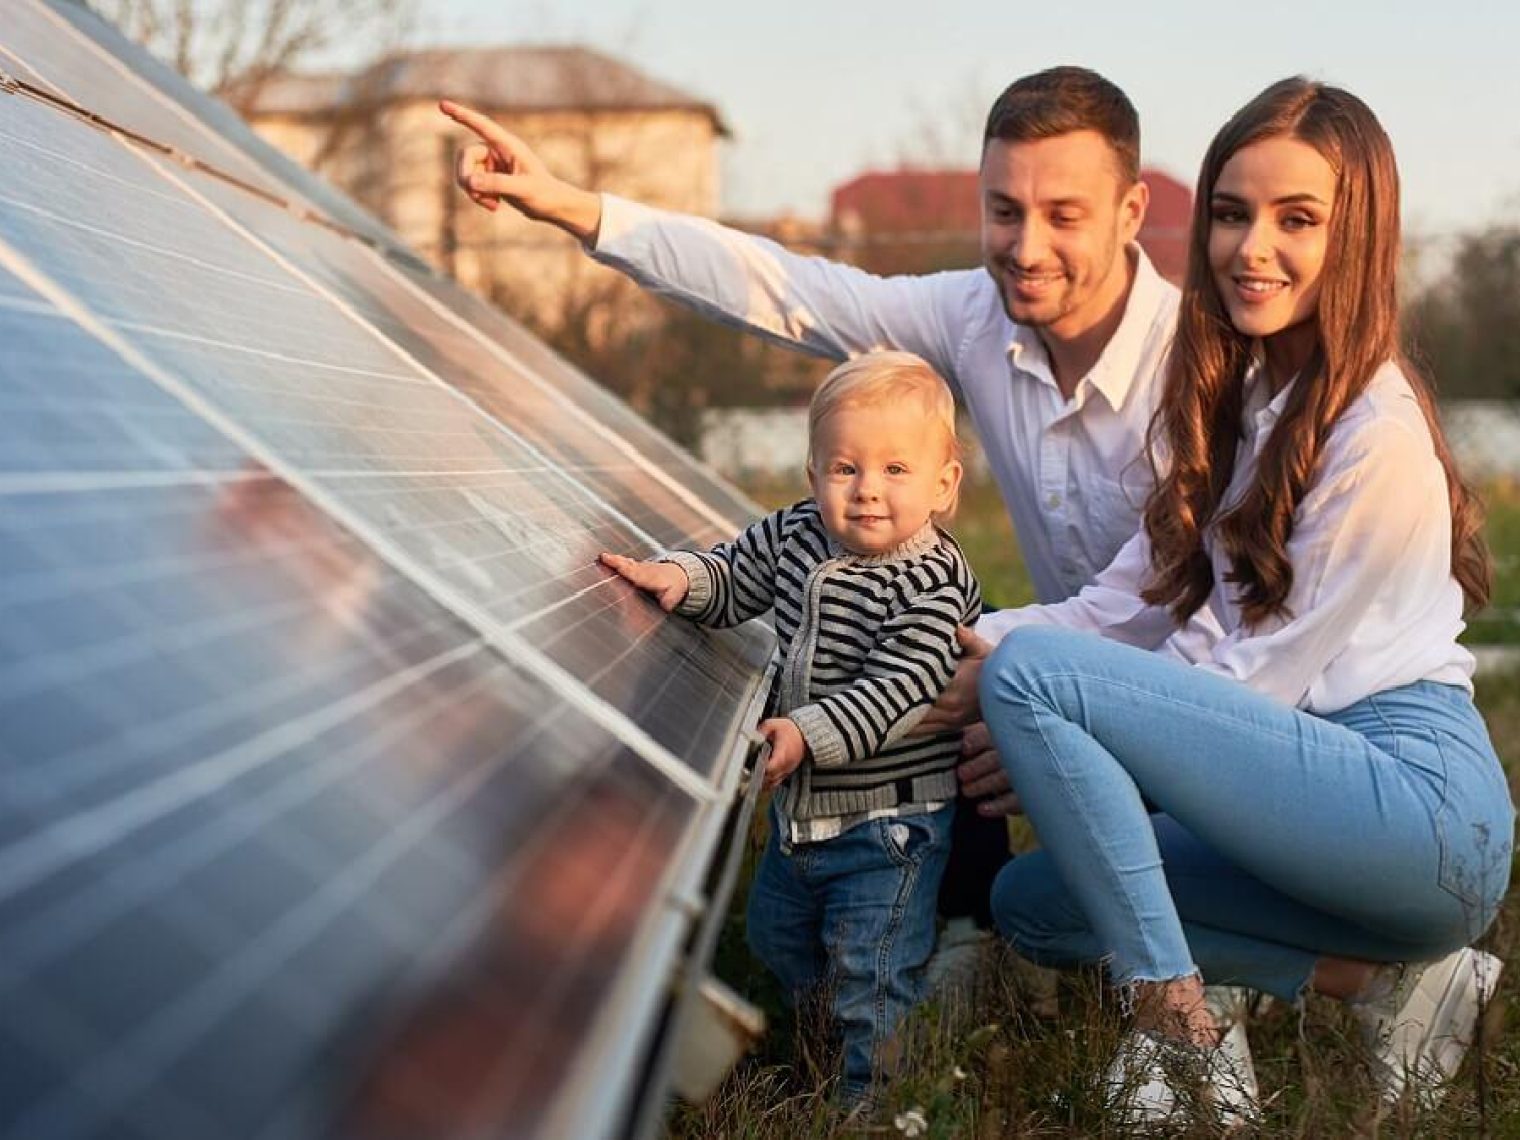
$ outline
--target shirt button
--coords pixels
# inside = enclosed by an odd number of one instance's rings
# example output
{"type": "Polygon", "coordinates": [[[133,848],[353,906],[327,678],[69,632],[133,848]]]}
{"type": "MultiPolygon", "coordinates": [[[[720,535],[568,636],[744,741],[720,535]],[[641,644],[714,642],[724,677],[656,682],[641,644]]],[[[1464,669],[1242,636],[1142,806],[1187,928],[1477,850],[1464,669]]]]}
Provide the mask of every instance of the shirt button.
{"type": "Polygon", "coordinates": [[[1047,506],[1052,509],[1060,507],[1062,503],[1062,496],[1058,493],[1051,493],[1047,499],[1047,506]]]}

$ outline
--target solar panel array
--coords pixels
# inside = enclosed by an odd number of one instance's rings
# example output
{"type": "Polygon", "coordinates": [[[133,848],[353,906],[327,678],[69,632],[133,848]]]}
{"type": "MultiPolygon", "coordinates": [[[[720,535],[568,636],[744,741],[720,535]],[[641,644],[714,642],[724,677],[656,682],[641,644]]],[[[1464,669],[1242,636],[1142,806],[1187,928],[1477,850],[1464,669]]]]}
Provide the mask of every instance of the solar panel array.
{"type": "Polygon", "coordinates": [[[671,619],[594,565],[595,553],[709,544],[741,526],[751,506],[500,313],[429,272],[378,223],[257,141],[237,120],[68,0],[6,0],[0,38],[0,764],[0,1136],[591,1135],[613,1127],[630,1098],[732,796],[770,642],[762,631],[710,633],[671,619]]]}

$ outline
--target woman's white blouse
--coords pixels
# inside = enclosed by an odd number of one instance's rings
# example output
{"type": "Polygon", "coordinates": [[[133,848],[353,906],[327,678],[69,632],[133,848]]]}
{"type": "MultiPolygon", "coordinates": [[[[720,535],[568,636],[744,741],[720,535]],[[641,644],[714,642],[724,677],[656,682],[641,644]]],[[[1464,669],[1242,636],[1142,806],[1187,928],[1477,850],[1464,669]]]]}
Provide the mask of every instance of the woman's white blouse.
{"type": "MultiPolygon", "coordinates": [[[[1455,640],[1463,629],[1463,592],[1451,573],[1451,520],[1446,480],[1418,401],[1400,370],[1390,362],[1377,372],[1366,390],[1337,421],[1322,453],[1320,469],[1298,508],[1287,552],[1295,573],[1285,612],[1246,628],[1227,576],[1230,560],[1206,538],[1216,580],[1208,605],[1219,625],[1218,634],[1199,634],[1209,623],[1194,622],[1183,634],[1163,607],[1149,606],[1138,597],[1150,571],[1150,544],[1141,529],[1090,586],[1066,602],[991,613],[977,623],[977,634],[994,643],[1020,625],[1047,624],[1086,630],[1182,659],[1311,712],[1332,713],[1374,693],[1425,679],[1471,688],[1474,657],[1455,640]]],[[[1243,440],[1226,500],[1234,501],[1254,478],[1258,457],[1289,396],[1289,386],[1270,400],[1261,372],[1248,379],[1243,440]]]]}

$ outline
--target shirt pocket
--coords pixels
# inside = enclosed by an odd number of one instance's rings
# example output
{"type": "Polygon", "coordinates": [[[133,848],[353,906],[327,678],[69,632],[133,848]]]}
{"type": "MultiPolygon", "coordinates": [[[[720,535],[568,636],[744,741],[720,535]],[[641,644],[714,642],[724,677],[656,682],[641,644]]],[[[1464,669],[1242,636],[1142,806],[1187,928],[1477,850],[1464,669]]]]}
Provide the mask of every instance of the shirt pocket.
{"type": "Polygon", "coordinates": [[[1086,533],[1078,538],[1087,554],[1094,574],[1107,567],[1119,550],[1139,530],[1144,504],[1151,490],[1149,481],[1111,479],[1105,476],[1094,475],[1089,477],[1086,487],[1086,533]]]}

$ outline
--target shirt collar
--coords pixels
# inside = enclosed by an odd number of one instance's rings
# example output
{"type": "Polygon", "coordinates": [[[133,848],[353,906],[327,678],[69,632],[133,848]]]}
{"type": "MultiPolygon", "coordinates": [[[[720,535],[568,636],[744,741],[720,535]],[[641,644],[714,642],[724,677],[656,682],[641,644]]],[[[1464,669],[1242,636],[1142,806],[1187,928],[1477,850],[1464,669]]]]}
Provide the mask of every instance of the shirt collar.
{"type": "Polygon", "coordinates": [[[1272,392],[1264,362],[1259,352],[1243,379],[1244,397],[1242,409],[1242,429],[1247,439],[1258,440],[1265,438],[1278,421],[1298,380],[1298,376],[1293,377],[1276,392],[1272,392]]]}
{"type": "MultiPolygon", "coordinates": [[[[1134,258],[1135,272],[1120,324],[1085,379],[1115,410],[1122,405],[1137,378],[1139,360],[1168,286],[1138,243],[1129,243],[1125,254],[1134,258]]],[[[1036,329],[1015,323],[1007,350],[1012,367],[1054,386],[1055,380],[1046,348],[1036,329]]]]}

